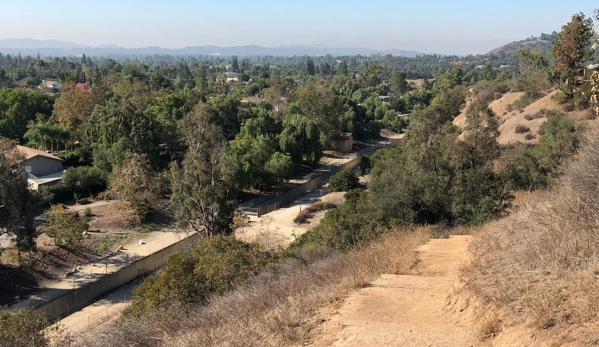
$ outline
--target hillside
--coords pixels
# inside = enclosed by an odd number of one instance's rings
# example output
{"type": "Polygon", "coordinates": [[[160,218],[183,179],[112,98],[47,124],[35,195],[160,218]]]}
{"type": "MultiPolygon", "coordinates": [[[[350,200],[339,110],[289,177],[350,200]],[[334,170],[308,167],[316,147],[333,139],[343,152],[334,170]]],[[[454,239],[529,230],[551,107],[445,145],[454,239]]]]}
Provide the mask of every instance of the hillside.
{"type": "Polygon", "coordinates": [[[543,52],[547,52],[550,48],[552,44],[552,41],[542,39],[539,37],[531,40],[525,40],[517,42],[510,43],[494,49],[488,52],[487,51],[487,55],[497,55],[502,53],[505,54],[512,54],[516,52],[521,48],[527,48],[531,49],[540,48],[543,52]]]}
{"type": "MultiPolygon", "coordinates": [[[[526,107],[521,109],[508,111],[510,105],[511,105],[523,96],[524,92],[510,92],[506,93],[500,98],[491,102],[489,106],[499,118],[499,127],[500,135],[497,141],[502,145],[517,142],[533,144],[538,143],[540,128],[549,115],[562,112],[566,113],[575,120],[578,124],[584,124],[589,121],[588,117],[589,111],[575,111],[565,112],[563,105],[559,105],[552,97],[558,92],[555,90],[548,90],[545,95],[526,107]]],[[[453,123],[458,126],[464,127],[466,120],[465,114],[468,104],[454,120],[453,123]]]]}

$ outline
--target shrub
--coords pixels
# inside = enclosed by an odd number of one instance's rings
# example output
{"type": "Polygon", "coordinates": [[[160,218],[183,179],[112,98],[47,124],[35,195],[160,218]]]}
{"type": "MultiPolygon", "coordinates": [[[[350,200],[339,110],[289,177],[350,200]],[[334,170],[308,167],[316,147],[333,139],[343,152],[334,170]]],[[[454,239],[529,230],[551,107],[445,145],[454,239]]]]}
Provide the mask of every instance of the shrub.
{"type": "Polygon", "coordinates": [[[347,191],[357,187],[359,180],[353,171],[349,170],[344,170],[334,175],[330,178],[329,185],[331,191],[336,192],[343,191],[347,191]]]}
{"type": "Polygon", "coordinates": [[[137,316],[150,309],[155,308],[169,302],[190,303],[205,303],[211,298],[235,288],[239,283],[251,274],[255,273],[270,261],[270,258],[259,250],[258,245],[245,243],[232,237],[218,236],[204,239],[201,243],[187,252],[180,253],[170,257],[166,266],[157,274],[149,277],[135,290],[136,298],[131,307],[124,311],[124,315],[137,316]]]}
{"type": "Polygon", "coordinates": [[[536,136],[532,134],[529,133],[525,135],[525,140],[532,140],[536,138],[536,136]]]}
{"type": "Polygon", "coordinates": [[[372,167],[372,164],[369,156],[363,155],[361,159],[360,166],[361,173],[362,175],[366,175],[369,174],[372,167]]]}
{"type": "Polygon", "coordinates": [[[42,187],[40,190],[49,195],[53,195],[53,199],[52,202],[66,202],[71,200],[76,194],[78,201],[80,197],[85,198],[103,191],[106,187],[106,175],[99,169],[96,167],[83,166],[75,168],[70,168],[66,170],[59,184],[48,187],[42,187]]]}
{"type": "Polygon", "coordinates": [[[89,227],[87,221],[79,217],[78,213],[69,211],[65,206],[61,204],[52,205],[48,212],[49,216],[47,222],[40,227],[48,236],[53,237],[56,245],[61,246],[74,244],[80,242],[83,238],[83,232],[88,230],[89,227]]]}
{"type": "Polygon", "coordinates": [[[359,248],[364,246],[376,239],[385,232],[386,227],[381,214],[372,210],[368,204],[368,192],[363,190],[351,190],[345,194],[348,197],[344,204],[334,209],[328,211],[318,226],[296,239],[289,247],[289,251],[294,254],[300,249],[308,245],[317,245],[337,251],[347,251],[354,248],[359,248]]]}
{"type": "Polygon", "coordinates": [[[515,129],[515,132],[519,134],[522,133],[526,133],[530,131],[530,128],[526,126],[522,125],[517,125],[515,129]]]}
{"type": "Polygon", "coordinates": [[[329,210],[337,207],[335,204],[326,202],[319,201],[308,207],[302,210],[294,219],[294,223],[299,224],[303,224],[309,219],[313,217],[313,214],[317,212],[329,210]]]}
{"type": "MultiPolygon", "coordinates": [[[[539,130],[540,140],[538,145],[532,148],[522,147],[508,147],[504,148],[505,155],[503,159],[511,162],[505,167],[506,172],[504,174],[509,178],[514,189],[531,189],[546,188],[557,175],[557,169],[562,162],[576,152],[580,144],[580,133],[573,120],[569,117],[563,114],[559,114],[548,117],[548,119],[539,130]]],[[[534,135],[529,133],[530,137],[526,137],[527,140],[534,138],[534,135]]]]}
{"type": "Polygon", "coordinates": [[[38,347],[47,346],[49,342],[44,333],[43,329],[49,326],[48,320],[41,315],[29,309],[22,309],[15,312],[2,309],[0,312],[0,346],[23,347],[38,347]]]}

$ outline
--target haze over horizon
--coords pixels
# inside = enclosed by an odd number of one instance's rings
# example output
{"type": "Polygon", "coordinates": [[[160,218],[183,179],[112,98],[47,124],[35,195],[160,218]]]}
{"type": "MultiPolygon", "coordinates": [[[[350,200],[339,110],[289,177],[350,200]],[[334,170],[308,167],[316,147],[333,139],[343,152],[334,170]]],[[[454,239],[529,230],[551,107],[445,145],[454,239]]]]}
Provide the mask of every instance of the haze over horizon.
{"type": "Polygon", "coordinates": [[[333,47],[363,47],[380,50],[397,49],[433,53],[462,55],[484,53],[501,45],[535,35],[557,31],[570,20],[571,15],[582,10],[588,16],[592,15],[593,6],[588,1],[574,0],[557,4],[531,0],[507,0],[497,4],[476,2],[470,0],[454,2],[449,7],[445,1],[429,0],[416,4],[409,1],[371,1],[367,3],[355,0],[321,2],[314,0],[283,4],[270,0],[258,0],[251,2],[233,1],[202,3],[190,0],[173,1],[169,2],[132,0],[125,1],[107,0],[100,3],[83,3],[79,1],[67,0],[57,3],[33,0],[26,3],[19,2],[3,4],[3,19],[0,23],[0,39],[19,38],[68,41],[87,46],[116,45],[127,48],[158,46],[170,49],[204,45],[229,46],[257,45],[267,47],[302,45],[325,45],[333,47]]]}

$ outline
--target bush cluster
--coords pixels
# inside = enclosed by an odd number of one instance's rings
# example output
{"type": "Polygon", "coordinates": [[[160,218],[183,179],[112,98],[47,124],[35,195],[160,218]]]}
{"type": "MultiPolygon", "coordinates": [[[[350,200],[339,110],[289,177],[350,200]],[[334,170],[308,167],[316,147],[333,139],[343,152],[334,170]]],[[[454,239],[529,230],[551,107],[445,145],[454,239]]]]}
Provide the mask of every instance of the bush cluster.
{"type": "Polygon", "coordinates": [[[332,192],[337,192],[348,191],[357,187],[359,182],[359,180],[355,173],[351,170],[344,170],[332,176],[329,181],[329,187],[332,192]]]}
{"type": "Polygon", "coordinates": [[[180,303],[186,304],[195,303],[204,303],[213,297],[233,289],[250,275],[256,273],[267,264],[273,260],[271,256],[261,251],[257,244],[251,244],[240,241],[231,236],[227,237],[217,236],[203,239],[200,244],[183,253],[179,253],[170,257],[166,266],[158,273],[149,277],[135,290],[136,298],[131,307],[124,311],[124,316],[138,316],[149,310],[159,307],[165,304],[180,303]]]}

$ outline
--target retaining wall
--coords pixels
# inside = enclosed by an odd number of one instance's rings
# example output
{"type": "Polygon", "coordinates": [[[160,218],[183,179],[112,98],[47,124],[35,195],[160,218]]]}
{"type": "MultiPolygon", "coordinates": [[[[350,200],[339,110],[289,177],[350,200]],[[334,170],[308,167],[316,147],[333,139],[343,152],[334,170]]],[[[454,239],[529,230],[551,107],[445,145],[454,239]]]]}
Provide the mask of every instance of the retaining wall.
{"type": "Polygon", "coordinates": [[[180,252],[186,247],[200,240],[201,236],[195,233],[184,239],[161,250],[137,260],[115,272],[103,276],[97,280],[81,287],[65,293],[65,294],[47,302],[32,303],[31,308],[38,312],[45,314],[51,319],[60,318],[69,315],[71,311],[77,310],[90,304],[92,300],[120,286],[133,280],[143,274],[157,270],[164,266],[169,256],[180,252]]]}
{"type": "MultiPolygon", "coordinates": [[[[258,210],[257,216],[269,213],[287,205],[305,194],[305,191],[314,190],[327,183],[331,176],[341,171],[348,169],[353,169],[360,165],[362,156],[371,154],[376,150],[383,147],[373,147],[368,150],[361,153],[357,154],[355,158],[341,165],[331,167],[330,171],[325,172],[318,176],[285,192],[281,195],[271,198],[253,207],[258,210]]],[[[398,141],[394,141],[385,147],[397,145],[398,141]]]]}

